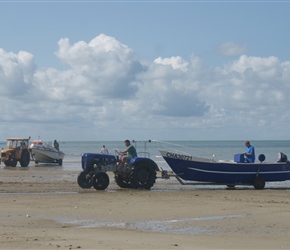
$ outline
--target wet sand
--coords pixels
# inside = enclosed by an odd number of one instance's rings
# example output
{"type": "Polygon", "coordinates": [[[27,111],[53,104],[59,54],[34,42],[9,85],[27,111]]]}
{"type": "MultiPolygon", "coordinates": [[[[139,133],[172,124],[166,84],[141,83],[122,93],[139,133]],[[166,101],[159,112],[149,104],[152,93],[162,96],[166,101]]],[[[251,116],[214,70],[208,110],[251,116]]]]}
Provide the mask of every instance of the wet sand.
{"type": "Polygon", "coordinates": [[[222,186],[215,188],[208,186],[182,186],[175,179],[165,180],[158,179],[152,190],[142,190],[122,189],[117,186],[110,175],[111,183],[106,191],[97,191],[93,189],[81,189],[76,182],[79,171],[65,171],[60,167],[50,167],[8,168],[1,165],[0,172],[0,198],[1,208],[0,212],[1,224],[0,249],[290,249],[290,187],[282,188],[267,188],[263,190],[256,190],[251,187],[241,187],[231,190],[222,186]]]}

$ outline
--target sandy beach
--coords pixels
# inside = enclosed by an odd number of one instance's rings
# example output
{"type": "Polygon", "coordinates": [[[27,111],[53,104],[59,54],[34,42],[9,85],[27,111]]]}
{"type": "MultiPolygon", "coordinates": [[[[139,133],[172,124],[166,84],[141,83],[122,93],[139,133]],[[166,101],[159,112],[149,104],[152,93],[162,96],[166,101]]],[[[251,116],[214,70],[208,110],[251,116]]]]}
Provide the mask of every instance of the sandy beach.
{"type": "Polygon", "coordinates": [[[233,190],[223,187],[213,188],[206,186],[182,186],[175,179],[165,180],[158,179],[152,190],[142,190],[122,189],[116,185],[111,174],[111,183],[106,191],[97,191],[93,189],[81,189],[75,180],[80,171],[65,171],[59,167],[42,167],[14,168],[4,167],[2,163],[0,170],[1,221],[0,248],[5,249],[290,249],[290,188],[267,188],[263,190],[256,190],[251,187],[239,187],[233,190]]]}

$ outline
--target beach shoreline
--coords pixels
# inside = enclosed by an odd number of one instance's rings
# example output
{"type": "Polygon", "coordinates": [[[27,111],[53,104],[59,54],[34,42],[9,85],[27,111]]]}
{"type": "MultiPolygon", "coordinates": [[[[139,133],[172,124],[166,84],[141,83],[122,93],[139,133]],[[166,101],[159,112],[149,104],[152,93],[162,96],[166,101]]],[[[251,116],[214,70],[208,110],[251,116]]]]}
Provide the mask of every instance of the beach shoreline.
{"type": "Polygon", "coordinates": [[[115,184],[110,174],[110,184],[107,190],[99,191],[93,189],[81,189],[76,182],[77,177],[80,171],[71,171],[50,167],[9,168],[1,166],[0,171],[1,221],[1,249],[290,249],[290,213],[289,209],[290,201],[290,188],[267,188],[263,190],[256,190],[252,187],[240,187],[232,190],[225,187],[214,188],[202,186],[182,186],[175,179],[165,180],[157,179],[155,184],[151,191],[145,190],[122,189],[115,184]]]}

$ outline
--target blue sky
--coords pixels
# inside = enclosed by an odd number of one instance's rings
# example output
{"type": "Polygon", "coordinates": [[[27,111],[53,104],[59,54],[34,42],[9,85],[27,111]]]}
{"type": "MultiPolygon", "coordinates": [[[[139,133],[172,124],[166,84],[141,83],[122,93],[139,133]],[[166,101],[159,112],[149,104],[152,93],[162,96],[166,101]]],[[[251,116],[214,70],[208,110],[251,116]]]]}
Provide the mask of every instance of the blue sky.
{"type": "Polygon", "coordinates": [[[275,55],[284,60],[286,52],[281,48],[288,46],[289,34],[286,27],[289,22],[289,3],[265,2],[219,2],[215,3],[211,1],[199,2],[135,2],[131,3],[125,2],[92,2],[88,3],[67,1],[58,3],[37,1],[33,3],[23,1],[14,3],[1,3],[1,26],[3,34],[1,40],[1,45],[8,50],[15,51],[26,50],[34,54],[37,61],[43,66],[52,66],[58,62],[53,53],[57,50],[57,42],[60,38],[67,37],[74,43],[81,40],[88,41],[97,35],[103,33],[116,38],[133,49],[140,57],[152,60],[159,56],[163,57],[180,56],[186,59],[193,53],[206,59],[207,63],[211,65],[223,60],[214,53],[215,48],[220,44],[226,41],[231,41],[247,48],[249,53],[254,56],[270,56],[275,55]]]}
{"type": "Polygon", "coordinates": [[[29,136],[52,140],[122,140],[126,138],[138,139],[189,140],[289,139],[288,126],[290,121],[289,106],[290,70],[289,45],[290,1],[104,1],[0,1],[0,93],[1,97],[0,140],[13,136],[29,136]]]}

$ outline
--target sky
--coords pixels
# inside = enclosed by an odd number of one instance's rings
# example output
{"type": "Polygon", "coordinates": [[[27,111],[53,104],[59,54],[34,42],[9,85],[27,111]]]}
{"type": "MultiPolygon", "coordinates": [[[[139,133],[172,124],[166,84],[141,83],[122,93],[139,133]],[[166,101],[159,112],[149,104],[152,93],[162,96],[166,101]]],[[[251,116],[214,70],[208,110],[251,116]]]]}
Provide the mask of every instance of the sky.
{"type": "Polygon", "coordinates": [[[290,31],[290,1],[16,1],[0,1],[0,136],[0,142],[9,137],[29,137],[35,139],[67,141],[83,141],[148,140],[290,140],[289,126],[290,122],[290,31]]]}

